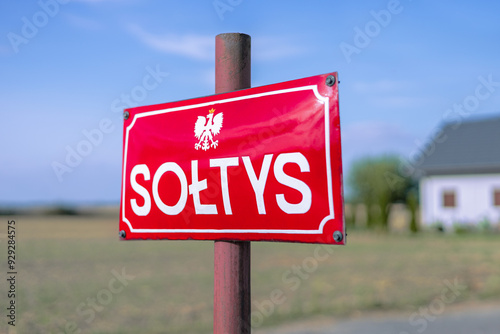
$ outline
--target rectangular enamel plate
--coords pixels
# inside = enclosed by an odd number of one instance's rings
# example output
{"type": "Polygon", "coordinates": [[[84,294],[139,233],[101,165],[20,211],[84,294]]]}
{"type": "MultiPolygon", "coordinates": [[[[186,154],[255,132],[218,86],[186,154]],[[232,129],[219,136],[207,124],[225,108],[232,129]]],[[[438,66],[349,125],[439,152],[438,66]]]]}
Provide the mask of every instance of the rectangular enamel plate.
{"type": "Polygon", "coordinates": [[[276,84],[170,103],[133,108],[125,110],[121,205],[120,214],[120,235],[122,239],[223,240],[274,241],[339,244],[345,244],[345,230],[343,208],[342,169],[337,72],[276,84]]]}

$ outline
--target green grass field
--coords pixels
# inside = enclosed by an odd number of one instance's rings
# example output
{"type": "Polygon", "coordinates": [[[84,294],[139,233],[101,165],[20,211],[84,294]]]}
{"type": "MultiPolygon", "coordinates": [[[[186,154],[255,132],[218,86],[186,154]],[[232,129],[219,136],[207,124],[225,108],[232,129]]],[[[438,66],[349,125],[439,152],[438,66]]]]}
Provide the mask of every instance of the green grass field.
{"type": "MultiPolygon", "coordinates": [[[[210,333],[212,328],[213,296],[213,242],[144,241],[126,242],[118,240],[118,219],[87,217],[42,217],[18,216],[17,221],[17,242],[18,298],[17,333],[210,333]],[[116,280],[122,271],[132,277],[116,280]]],[[[276,243],[252,243],[252,318],[254,327],[260,329],[286,322],[318,316],[344,317],[371,310],[398,310],[410,313],[441,297],[448,283],[458,282],[462,287],[453,304],[469,301],[500,300],[500,235],[455,235],[423,234],[418,236],[382,234],[351,231],[345,247],[276,243]]],[[[0,284],[3,300],[6,282],[0,284]]],[[[1,259],[2,271],[6,271],[5,259],[1,259]]],[[[2,249],[6,249],[5,237],[1,242],[2,249]]],[[[5,225],[0,232],[6,233],[5,225]]]]}

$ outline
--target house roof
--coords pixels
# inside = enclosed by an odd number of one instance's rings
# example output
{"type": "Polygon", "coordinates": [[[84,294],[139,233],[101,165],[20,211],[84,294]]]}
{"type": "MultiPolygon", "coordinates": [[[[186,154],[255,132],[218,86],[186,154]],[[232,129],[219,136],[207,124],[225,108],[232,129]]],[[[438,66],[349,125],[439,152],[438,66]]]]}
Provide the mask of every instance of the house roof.
{"type": "Polygon", "coordinates": [[[494,173],[500,173],[500,115],[486,119],[466,120],[452,122],[444,125],[441,133],[432,138],[426,147],[428,147],[428,152],[423,153],[425,158],[420,167],[426,175],[465,174],[494,173]],[[432,144],[435,144],[435,149],[432,153],[432,144]]]}

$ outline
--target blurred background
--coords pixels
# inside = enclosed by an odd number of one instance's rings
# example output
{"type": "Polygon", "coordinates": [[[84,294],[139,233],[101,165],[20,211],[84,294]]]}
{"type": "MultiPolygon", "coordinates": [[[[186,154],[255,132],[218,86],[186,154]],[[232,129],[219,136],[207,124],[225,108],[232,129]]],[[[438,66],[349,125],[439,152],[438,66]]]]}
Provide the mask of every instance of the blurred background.
{"type": "MultiPolygon", "coordinates": [[[[348,247],[261,243],[252,246],[252,325],[257,332],[269,332],[297,320],[308,328],[321,325],[333,333],[333,320],[394,316],[401,321],[388,327],[386,333],[430,333],[451,312],[487,314],[500,310],[500,253],[498,227],[500,217],[500,68],[499,63],[500,5],[490,1],[457,1],[395,0],[347,2],[320,0],[316,1],[204,0],[186,1],[44,0],[0,3],[0,130],[0,211],[3,216],[0,243],[6,250],[7,220],[17,221],[19,262],[18,327],[0,323],[1,328],[19,333],[200,333],[212,331],[213,255],[211,242],[119,242],[117,237],[122,151],[122,110],[129,107],[180,100],[214,94],[216,34],[237,31],[252,36],[252,87],[336,71],[340,74],[340,104],[348,247]],[[271,291],[282,290],[284,298],[272,301],[271,291]]],[[[0,283],[2,294],[8,284],[0,283]]],[[[0,262],[6,269],[6,255],[0,262]]]]}

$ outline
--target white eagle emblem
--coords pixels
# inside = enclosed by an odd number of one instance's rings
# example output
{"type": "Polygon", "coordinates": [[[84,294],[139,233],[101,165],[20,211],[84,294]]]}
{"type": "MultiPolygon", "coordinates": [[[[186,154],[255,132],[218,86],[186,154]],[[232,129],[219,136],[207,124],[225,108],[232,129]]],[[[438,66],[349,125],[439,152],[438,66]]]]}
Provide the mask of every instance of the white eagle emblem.
{"type": "Polygon", "coordinates": [[[209,113],[206,117],[202,116],[198,116],[195,126],[194,130],[195,136],[199,141],[194,146],[197,151],[201,147],[205,151],[211,147],[215,149],[218,145],[218,140],[213,141],[213,137],[219,133],[222,126],[223,117],[223,113],[221,112],[215,115],[214,116],[215,109],[209,109],[209,113]]]}

